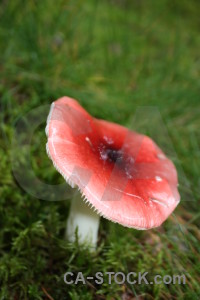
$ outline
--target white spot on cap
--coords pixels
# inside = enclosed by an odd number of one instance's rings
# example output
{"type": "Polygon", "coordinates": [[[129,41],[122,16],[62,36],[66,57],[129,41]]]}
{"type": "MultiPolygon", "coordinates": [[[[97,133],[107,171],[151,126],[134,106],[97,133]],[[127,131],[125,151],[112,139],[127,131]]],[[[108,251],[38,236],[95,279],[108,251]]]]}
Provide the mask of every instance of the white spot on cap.
{"type": "Polygon", "coordinates": [[[151,201],[161,205],[165,207],[168,207],[168,205],[164,202],[163,201],[158,199],[150,198],[151,201]]]}
{"type": "Polygon", "coordinates": [[[105,161],[108,159],[108,155],[106,151],[101,151],[101,154],[100,152],[102,160],[105,161]]]}
{"type": "Polygon", "coordinates": [[[110,138],[106,136],[103,137],[106,142],[111,145],[112,143],[113,145],[113,141],[112,138],[110,138]]]}
{"type": "Polygon", "coordinates": [[[55,136],[57,135],[57,130],[58,129],[54,128],[53,129],[52,135],[55,136]]]}
{"type": "Polygon", "coordinates": [[[162,180],[163,179],[159,176],[155,176],[155,178],[157,182],[161,182],[162,180]]]}
{"type": "Polygon", "coordinates": [[[92,148],[93,147],[92,143],[89,137],[85,137],[85,139],[89,144],[92,148]]]}
{"type": "Polygon", "coordinates": [[[126,172],[126,177],[127,175],[128,179],[132,179],[134,177],[128,172],[126,172]]]}
{"type": "Polygon", "coordinates": [[[165,159],[165,155],[161,153],[158,153],[157,156],[159,159],[164,160],[165,159]]]}

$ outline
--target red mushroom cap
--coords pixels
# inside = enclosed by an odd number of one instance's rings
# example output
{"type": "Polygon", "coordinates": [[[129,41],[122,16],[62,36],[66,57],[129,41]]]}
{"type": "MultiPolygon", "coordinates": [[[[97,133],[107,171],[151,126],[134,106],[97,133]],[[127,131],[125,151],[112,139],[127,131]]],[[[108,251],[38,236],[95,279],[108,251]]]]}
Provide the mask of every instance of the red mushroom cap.
{"type": "Polygon", "coordinates": [[[163,223],[172,212],[180,201],[180,197],[177,188],[177,174],[176,169],[173,164],[165,155],[161,150],[149,137],[139,134],[124,127],[107,121],[95,119],[84,110],[77,101],[68,97],[64,97],[59,99],[52,104],[50,113],[47,122],[46,133],[48,138],[47,147],[47,153],[52,160],[56,169],[60,172],[68,183],[72,186],[77,186],[85,198],[99,214],[108,219],[128,227],[133,227],[139,229],[147,229],[158,226],[163,223]]]}

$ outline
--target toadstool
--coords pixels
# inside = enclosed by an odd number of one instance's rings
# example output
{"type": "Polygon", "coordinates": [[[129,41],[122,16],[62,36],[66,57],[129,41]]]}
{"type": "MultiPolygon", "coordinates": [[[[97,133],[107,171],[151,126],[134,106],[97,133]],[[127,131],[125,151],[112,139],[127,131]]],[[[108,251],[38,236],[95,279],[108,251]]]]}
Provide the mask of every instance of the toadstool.
{"type": "Polygon", "coordinates": [[[177,189],[178,182],[176,169],[172,161],[168,159],[159,147],[147,136],[137,133],[117,124],[94,118],[74,99],[67,97],[63,97],[52,103],[47,122],[46,130],[47,138],[47,152],[57,170],[72,187],[77,187],[78,191],[73,199],[67,223],[66,233],[70,241],[74,241],[76,228],[78,232],[79,242],[87,242],[95,248],[97,242],[99,222],[99,215],[122,225],[138,229],[149,229],[161,225],[173,211],[181,199],[177,189]]]}

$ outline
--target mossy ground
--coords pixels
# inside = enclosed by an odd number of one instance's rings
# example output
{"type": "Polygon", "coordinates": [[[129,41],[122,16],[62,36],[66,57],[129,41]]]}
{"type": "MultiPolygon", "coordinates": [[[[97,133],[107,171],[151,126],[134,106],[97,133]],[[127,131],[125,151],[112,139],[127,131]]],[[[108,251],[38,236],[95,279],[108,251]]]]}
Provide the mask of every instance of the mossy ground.
{"type": "MultiPolygon", "coordinates": [[[[200,68],[199,1],[174,0],[136,1],[119,0],[97,1],[47,0],[39,1],[5,0],[0,3],[0,113],[1,121],[0,156],[0,299],[10,300],[25,299],[121,299],[199,299],[200,293],[200,231],[198,227],[200,215],[199,204],[200,192],[200,68]],[[12,141],[17,120],[34,108],[50,103],[62,95],[68,95],[78,99],[83,106],[94,116],[116,122],[136,129],[153,137],[156,141],[174,161],[179,171],[181,202],[171,217],[159,228],[148,231],[139,231],[125,228],[102,218],[97,252],[92,254],[77,245],[70,245],[63,238],[70,201],[49,201],[39,200],[23,189],[13,174],[11,159],[12,141]],[[92,275],[98,271],[149,272],[150,276],[157,275],[186,274],[187,280],[186,285],[137,285],[108,283],[98,286],[93,282],[77,286],[64,284],[63,275],[67,271],[77,272],[82,271],[84,275],[92,275]],[[133,118],[139,106],[151,107],[146,114],[144,108],[133,118]],[[159,113],[153,107],[157,107],[159,113]]],[[[46,139],[44,131],[46,117],[34,133],[31,145],[31,163],[36,175],[47,184],[63,183],[61,176],[56,172],[46,154],[45,147],[46,139]]],[[[16,169],[26,162],[25,145],[18,154],[16,169]]]]}

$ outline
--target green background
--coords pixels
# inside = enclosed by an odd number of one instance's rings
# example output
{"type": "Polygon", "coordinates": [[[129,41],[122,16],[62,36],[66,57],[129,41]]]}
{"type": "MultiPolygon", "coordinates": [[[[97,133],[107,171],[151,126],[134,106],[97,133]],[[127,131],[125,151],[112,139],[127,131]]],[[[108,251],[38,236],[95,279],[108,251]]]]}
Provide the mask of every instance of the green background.
{"type": "MultiPolygon", "coordinates": [[[[0,186],[0,299],[62,299],[140,299],[199,299],[200,263],[200,232],[198,227],[200,214],[199,206],[200,172],[200,54],[200,2],[193,0],[153,0],[129,0],[75,1],[51,0],[35,1],[5,0],[0,2],[0,186]],[[15,135],[16,121],[33,109],[52,102],[63,95],[74,97],[95,117],[110,120],[149,135],[158,143],[174,162],[178,170],[180,183],[179,188],[182,200],[172,216],[159,228],[147,231],[136,231],[101,219],[97,252],[92,254],[77,244],[71,245],[63,238],[70,201],[43,201],[32,196],[20,186],[14,175],[17,168],[22,171],[27,159],[27,150],[25,146],[17,150],[11,164],[12,140],[15,135]],[[68,271],[77,272],[82,271],[85,276],[94,274],[98,271],[149,272],[150,276],[157,275],[186,274],[186,285],[130,285],[126,283],[122,285],[104,283],[100,287],[93,283],[66,286],[63,281],[63,274],[68,271]],[[140,107],[141,115],[136,113],[140,107]],[[11,170],[15,162],[15,171],[11,170]],[[145,108],[150,107],[147,114],[145,108]]],[[[34,133],[31,144],[31,162],[33,170],[40,180],[51,185],[64,182],[61,176],[56,172],[46,154],[45,146],[46,138],[44,131],[47,114],[43,121],[34,133]]],[[[24,129],[29,122],[28,118],[24,123],[24,129]]]]}

